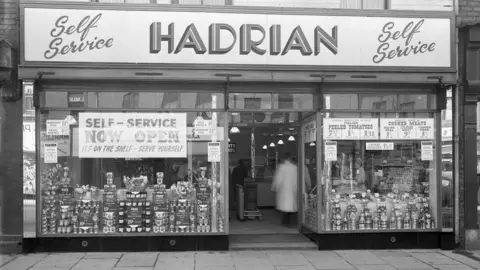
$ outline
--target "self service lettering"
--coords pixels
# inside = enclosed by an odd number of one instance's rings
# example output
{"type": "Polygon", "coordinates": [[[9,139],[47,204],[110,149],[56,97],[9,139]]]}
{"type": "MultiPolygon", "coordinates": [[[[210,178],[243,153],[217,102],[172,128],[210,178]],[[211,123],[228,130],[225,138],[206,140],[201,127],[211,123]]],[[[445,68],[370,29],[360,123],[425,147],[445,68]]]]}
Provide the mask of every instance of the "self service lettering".
{"type": "Polygon", "coordinates": [[[86,143],[104,143],[106,142],[117,143],[121,141],[124,134],[129,129],[139,129],[134,132],[135,141],[138,143],[180,143],[180,138],[179,131],[175,130],[177,127],[177,119],[171,118],[147,119],[137,119],[133,118],[122,120],[110,118],[106,119],[92,118],[88,118],[85,122],[85,128],[89,128],[89,130],[84,130],[86,143]],[[119,127],[119,129],[115,129],[111,127],[119,127]]]}

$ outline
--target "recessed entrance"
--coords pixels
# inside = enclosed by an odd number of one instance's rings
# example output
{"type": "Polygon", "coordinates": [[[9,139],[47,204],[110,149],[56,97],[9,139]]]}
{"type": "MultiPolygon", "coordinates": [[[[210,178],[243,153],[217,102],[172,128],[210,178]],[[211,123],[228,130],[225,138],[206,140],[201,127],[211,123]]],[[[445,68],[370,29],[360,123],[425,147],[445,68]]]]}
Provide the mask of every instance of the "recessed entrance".
{"type": "Polygon", "coordinates": [[[317,249],[316,245],[300,233],[300,216],[302,205],[298,202],[301,195],[301,183],[298,171],[298,165],[302,158],[300,147],[301,141],[299,113],[278,113],[281,117],[278,123],[270,121],[261,122],[273,115],[270,114],[265,117],[264,113],[245,113],[230,113],[229,118],[239,118],[229,126],[229,173],[230,237],[231,249],[263,249],[267,248],[284,249],[294,248],[299,249],[317,249]],[[277,192],[272,191],[272,185],[275,180],[275,174],[288,155],[295,167],[296,177],[290,179],[295,182],[288,198],[282,196],[280,200],[286,200],[294,202],[295,211],[288,214],[282,211],[277,210],[276,203],[277,192]],[[253,117],[254,124],[234,124],[241,121],[242,117],[253,117]]]}

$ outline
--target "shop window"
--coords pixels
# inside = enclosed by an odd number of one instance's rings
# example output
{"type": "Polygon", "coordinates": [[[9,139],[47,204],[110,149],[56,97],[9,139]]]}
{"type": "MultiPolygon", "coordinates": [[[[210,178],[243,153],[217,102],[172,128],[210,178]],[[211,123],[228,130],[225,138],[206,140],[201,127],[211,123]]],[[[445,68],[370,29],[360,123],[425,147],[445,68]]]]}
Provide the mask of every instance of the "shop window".
{"type": "Polygon", "coordinates": [[[435,101],[429,100],[429,95],[425,94],[411,94],[409,95],[400,95],[398,96],[399,108],[401,111],[422,110],[434,109],[433,103],[434,105],[435,101]]]}
{"type": "Polygon", "coordinates": [[[225,126],[224,113],[210,112],[145,113],[49,111],[42,110],[38,130],[40,138],[39,161],[41,196],[37,204],[42,214],[38,226],[41,236],[56,235],[80,236],[85,234],[106,236],[129,233],[166,234],[220,233],[224,232],[224,170],[224,130],[225,126]]]}
{"type": "Polygon", "coordinates": [[[206,109],[215,108],[219,109],[224,107],[224,95],[220,93],[191,93],[169,92],[89,92],[87,96],[87,103],[89,108],[104,108],[143,109],[182,109],[206,109]]]}
{"type": "Polygon", "coordinates": [[[256,113],[248,112],[234,112],[229,114],[229,123],[234,124],[278,124],[299,123],[299,113],[293,112],[254,112],[256,113]]]}
{"type": "Polygon", "coordinates": [[[360,95],[360,109],[365,110],[393,110],[397,108],[397,96],[395,95],[387,95],[371,94],[368,94],[364,95],[360,95]]]}
{"type": "Polygon", "coordinates": [[[345,109],[352,110],[357,110],[358,108],[358,95],[356,94],[325,94],[324,97],[324,109],[329,110],[347,110],[345,109]]]}
{"type": "Polygon", "coordinates": [[[273,109],[282,109],[303,110],[311,110],[315,109],[314,103],[315,101],[313,94],[285,94],[273,94],[273,109]]]}
{"type": "Polygon", "coordinates": [[[325,207],[326,217],[324,225],[327,230],[335,231],[425,229],[436,229],[438,220],[437,211],[437,195],[439,191],[436,174],[436,143],[435,122],[433,116],[423,118],[419,116],[411,119],[376,117],[366,118],[340,117],[334,115],[334,118],[323,118],[323,181],[325,181],[325,207]]]}
{"type": "Polygon", "coordinates": [[[267,110],[272,109],[272,94],[268,93],[229,93],[229,108],[234,109],[258,110],[262,109],[267,110]]]}
{"type": "Polygon", "coordinates": [[[40,105],[43,107],[48,107],[67,108],[68,106],[68,92],[41,92],[40,97],[40,105]]]}

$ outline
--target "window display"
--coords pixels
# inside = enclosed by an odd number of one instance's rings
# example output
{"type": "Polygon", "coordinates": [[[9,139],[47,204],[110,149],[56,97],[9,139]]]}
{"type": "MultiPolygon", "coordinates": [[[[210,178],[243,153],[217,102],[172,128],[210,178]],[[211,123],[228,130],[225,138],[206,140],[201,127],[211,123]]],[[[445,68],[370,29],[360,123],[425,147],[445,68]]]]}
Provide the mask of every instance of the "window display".
{"type": "Polygon", "coordinates": [[[64,111],[40,111],[40,132],[50,136],[64,136],[69,141],[61,145],[45,140],[45,136],[40,140],[41,220],[39,230],[43,236],[54,235],[106,235],[140,233],[154,234],[201,233],[224,233],[225,215],[223,189],[223,144],[218,144],[220,148],[215,159],[209,156],[208,143],[224,141],[224,114],[215,112],[143,113],[131,112],[115,113],[64,111]]]}
{"type": "Polygon", "coordinates": [[[326,213],[325,228],[332,231],[422,229],[436,229],[436,152],[434,118],[324,118],[323,124],[324,153],[323,181],[326,183],[325,190],[326,213]]]}

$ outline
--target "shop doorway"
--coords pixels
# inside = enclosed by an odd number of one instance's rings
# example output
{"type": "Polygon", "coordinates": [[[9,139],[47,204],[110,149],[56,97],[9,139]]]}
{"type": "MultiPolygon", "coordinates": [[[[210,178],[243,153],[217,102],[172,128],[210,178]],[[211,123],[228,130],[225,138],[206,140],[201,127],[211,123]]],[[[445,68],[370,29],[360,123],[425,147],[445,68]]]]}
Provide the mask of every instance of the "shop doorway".
{"type": "Polygon", "coordinates": [[[301,156],[299,149],[299,126],[293,123],[270,123],[244,126],[240,125],[233,125],[229,127],[229,176],[230,231],[230,235],[294,235],[299,234],[299,219],[298,215],[301,211],[301,205],[298,204],[299,188],[297,188],[298,196],[290,198],[281,198],[287,200],[294,200],[298,211],[287,216],[282,212],[276,210],[276,193],[271,190],[276,171],[285,158],[289,157],[293,164],[297,165],[301,156]]]}

